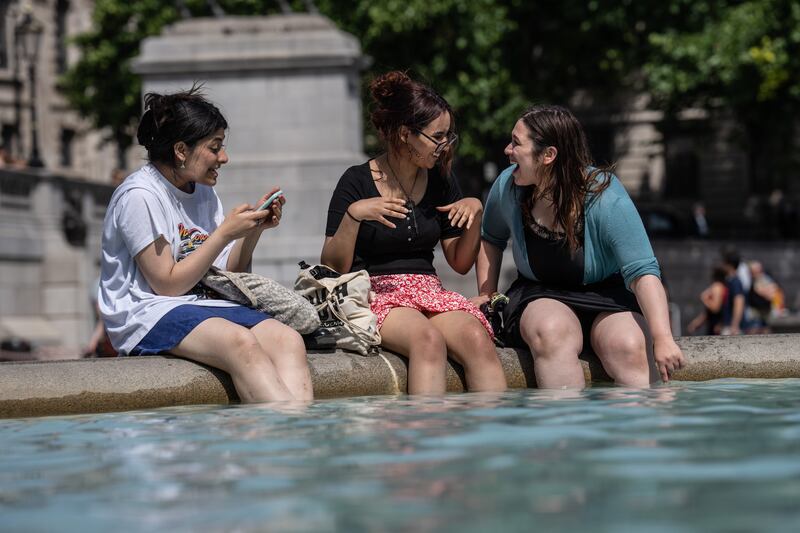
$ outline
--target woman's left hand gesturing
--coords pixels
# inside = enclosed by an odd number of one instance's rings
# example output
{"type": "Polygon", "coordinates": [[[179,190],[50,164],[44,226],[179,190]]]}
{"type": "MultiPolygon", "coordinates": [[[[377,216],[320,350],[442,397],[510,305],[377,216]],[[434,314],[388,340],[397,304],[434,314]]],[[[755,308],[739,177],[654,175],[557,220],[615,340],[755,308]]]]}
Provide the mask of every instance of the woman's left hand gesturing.
{"type": "Polygon", "coordinates": [[[483,211],[483,205],[477,198],[467,197],[450,204],[435,208],[441,212],[447,212],[449,221],[453,227],[466,227],[467,230],[470,229],[476,218],[479,219],[483,211]]]}

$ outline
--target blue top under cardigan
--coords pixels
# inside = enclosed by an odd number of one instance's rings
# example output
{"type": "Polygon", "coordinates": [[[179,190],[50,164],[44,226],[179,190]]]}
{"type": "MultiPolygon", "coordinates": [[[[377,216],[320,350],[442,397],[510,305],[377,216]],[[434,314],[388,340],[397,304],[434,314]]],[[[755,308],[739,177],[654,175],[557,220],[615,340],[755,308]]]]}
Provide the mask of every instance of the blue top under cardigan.
{"type": "MultiPolygon", "coordinates": [[[[651,274],[661,277],[659,266],[639,215],[626,191],[616,176],[611,175],[611,184],[599,195],[587,195],[584,218],[584,284],[599,282],[620,271],[629,290],[631,282],[644,275],[651,274]]],[[[513,255],[518,271],[526,278],[537,281],[528,262],[523,219],[519,201],[522,189],[514,183],[512,173],[517,165],[513,165],[503,171],[494,183],[487,199],[484,211],[481,234],[483,239],[504,250],[509,238],[513,238],[513,255]]]]}

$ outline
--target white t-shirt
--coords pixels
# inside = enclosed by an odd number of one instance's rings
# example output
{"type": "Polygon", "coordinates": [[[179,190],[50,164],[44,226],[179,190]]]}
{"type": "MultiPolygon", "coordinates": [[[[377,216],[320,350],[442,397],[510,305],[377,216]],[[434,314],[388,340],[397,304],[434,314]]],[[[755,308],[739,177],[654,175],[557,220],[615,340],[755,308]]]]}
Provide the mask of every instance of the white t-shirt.
{"type": "Polygon", "coordinates": [[[739,265],[738,265],[736,274],[742,284],[743,289],[747,293],[749,292],[752,285],[752,277],[750,269],[746,261],[740,261],[739,265]]]}
{"type": "MultiPolygon", "coordinates": [[[[112,195],[105,218],[102,242],[101,280],[98,295],[99,309],[112,344],[122,356],[128,354],[163,316],[176,307],[187,303],[206,306],[236,306],[234,302],[200,298],[194,294],[177,297],[156,295],[133,258],[162,235],[168,242],[176,262],[184,258],[202,244],[224,219],[222,204],[212,187],[196,184],[194,192],[186,193],[173,186],[153,165],[148,164],[127,177],[112,195]]],[[[233,245],[232,241],[214,261],[214,265],[224,269],[233,245]]]]}

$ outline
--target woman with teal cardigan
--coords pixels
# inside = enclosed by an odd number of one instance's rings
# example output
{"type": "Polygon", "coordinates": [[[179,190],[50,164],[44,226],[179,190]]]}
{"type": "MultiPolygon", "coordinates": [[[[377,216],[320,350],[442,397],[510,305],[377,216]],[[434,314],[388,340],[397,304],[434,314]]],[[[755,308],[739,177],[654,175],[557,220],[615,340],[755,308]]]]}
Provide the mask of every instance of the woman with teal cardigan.
{"type": "Polygon", "coordinates": [[[583,351],[594,351],[610,376],[620,385],[644,387],[659,378],[668,382],[671,373],[684,365],[684,356],[671,335],[666,295],[660,277],[660,269],[637,211],[619,180],[608,170],[592,167],[585,133],[571,111],[559,106],[535,106],[522,115],[513,129],[511,142],[504,150],[511,164],[496,180],[487,198],[482,225],[482,241],[476,267],[480,304],[496,293],[503,251],[509,239],[513,241],[513,256],[519,275],[507,292],[510,301],[504,312],[504,337],[508,345],[531,349],[537,382],[540,388],[583,388],[585,379],[578,357],[583,351]]]}

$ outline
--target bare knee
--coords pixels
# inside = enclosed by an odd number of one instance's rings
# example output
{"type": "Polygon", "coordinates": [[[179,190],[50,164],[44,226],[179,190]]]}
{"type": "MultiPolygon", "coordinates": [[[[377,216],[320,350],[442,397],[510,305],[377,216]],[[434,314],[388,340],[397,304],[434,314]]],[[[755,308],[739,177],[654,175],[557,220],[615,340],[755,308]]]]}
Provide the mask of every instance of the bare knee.
{"type": "Polygon", "coordinates": [[[486,330],[479,322],[466,328],[459,334],[463,341],[463,346],[468,346],[467,353],[458,355],[468,363],[474,363],[483,364],[499,362],[494,344],[486,330]]]}
{"type": "Polygon", "coordinates": [[[229,360],[231,365],[235,368],[239,368],[262,364],[270,360],[259,343],[255,335],[249,330],[243,327],[239,327],[232,332],[228,341],[228,351],[230,355],[229,360]]]}
{"type": "Polygon", "coordinates": [[[651,381],[649,363],[647,355],[647,339],[641,331],[625,331],[620,334],[615,335],[611,338],[606,339],[598,353],[605,369],[609,374],[619,385],[639,387],[648,385],[651,381]]]}
{"type": "Polygon", "coordinates": [[[447,356],[447,348],[445,340],[441,333],[434,326],[429,326],[410,334],[413,336],[410,346],[409,357],[418,363],[437,365],[444,364],[447,356]]]}
{"type": "Polygon", "coordinates": [[[307,355],[304,341],[301,335],[296,331],[290,327],[276,321],[270,321],[266,330],[260,330],[257,336],[264,352],[268,354],[274,363],[284,367],[288,363],[298,366],[303,366],[307,365],[307,355]]]}
{"type": "Polygon", "coordinates": [[[616,337],[608,343],[607,351],[609,356],[613,357],[630,368],[635,367],[647,367],[647,350],[645,337],[637,332],[616,337]]]}
{"type": "Polygon", "coordinates": [[[274,345],[281,350],[296,353],[300,352],[305,354],[305,345],[302,336],[295,330],[283,324],[279,324],[280,328],[276,332],[274,345]]]}
{"type": "Polygon", "coordinates": [[[552,318],[542,317],[531,323],[521,325],[521,334],[533,353],[538,357],[547,358],[555,358],[567,355],[577,357],[582,347],[582,334],[579,328],[571,324],[566,320],[556,317],[552,318]]]}

